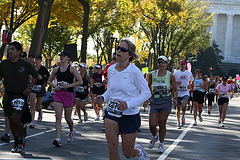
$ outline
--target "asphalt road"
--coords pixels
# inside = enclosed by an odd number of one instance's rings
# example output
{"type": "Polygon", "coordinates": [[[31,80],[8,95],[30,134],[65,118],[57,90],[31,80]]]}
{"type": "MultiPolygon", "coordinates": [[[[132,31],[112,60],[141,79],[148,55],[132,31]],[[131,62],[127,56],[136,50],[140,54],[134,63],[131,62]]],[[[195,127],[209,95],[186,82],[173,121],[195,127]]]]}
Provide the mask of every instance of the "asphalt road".
{"type": "MultiPolygon", "coordinates": [[[[169,116],[167,124],[167,134],[164,143],[165,152],[162,154],[157,153],[157,143],[153,149],[148,149],[147,145],[151,137],[148,125],[148,112],[144,112],[142,107],[140,107],[142,119],[141,132],[139,132],[136,141],[137,143],[141,143],[150,156],[152,160],[161,159],[199,160],[205,159],[232,160],[240,159],[240,108],[240,98],[234,98],[230,101],[225,122],[225,127],[221,127],[218,123],[218,111],[216,107],[214,107],[211,115],[208,115],[205,106],[203,116],[203,122],[198,122],[198,126],[192,126],[193,116],[188,110],[186,116],[186,125],[180,129],[176,129],[176,121],[175,110],[174,108],[169,116]]],[[[64,119],[63,118],[62,143],[62,147],[57,148],[52,145],[52,142],[55,137],[54,120],[55,120],[54,111],[50,110],[44,110],[43,121],[36,123],[36,128],[32,129],[28,128],[28,132],[26,148],[22,153],[11,153],[10,150],[13,145],[13,141],[6,143],[0,142],[0,159],[57,159],[61,160],[66,159],[95,160],[104,160],[108,159],[108,150],[105,135],[101,130],[103,124],[103,120],[99,121],[94,121],[94,113],[90,106],[87,106],[87,110],[89,114],[89,120],[82,124],[77,123],[78,121],[77,116],[73,114],[74,126],[77,132],[75,139],[70,145],[66,141],[69,130],[64,119]]],[[[4,118],[0,116],[0,135],[4,135],[4,118]]],[[[121,137],[120,139],[119,151],[121,159],[126,159],[121,152],[121,137]]],[[[134,160],[138,158],[133,158],[134,160]]]]}

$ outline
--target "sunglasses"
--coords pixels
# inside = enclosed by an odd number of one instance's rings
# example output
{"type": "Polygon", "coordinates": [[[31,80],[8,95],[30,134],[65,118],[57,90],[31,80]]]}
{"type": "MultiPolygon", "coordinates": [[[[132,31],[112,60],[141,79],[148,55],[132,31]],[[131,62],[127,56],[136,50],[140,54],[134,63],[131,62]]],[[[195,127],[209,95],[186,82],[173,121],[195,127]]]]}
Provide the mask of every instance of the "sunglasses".
{"type": "Polygon", "coordinates": [[[164,61],[159,61],[156,63],[160,64],[164,64],[168,62],[164,61]]]}
{"type": "Polygon", "coordinates": [[[119,50],[119,48],[121,52],[128,52],[128,50],[127,49],[123,47],[117,46],[117,48],[115,49],[119,50]]]}

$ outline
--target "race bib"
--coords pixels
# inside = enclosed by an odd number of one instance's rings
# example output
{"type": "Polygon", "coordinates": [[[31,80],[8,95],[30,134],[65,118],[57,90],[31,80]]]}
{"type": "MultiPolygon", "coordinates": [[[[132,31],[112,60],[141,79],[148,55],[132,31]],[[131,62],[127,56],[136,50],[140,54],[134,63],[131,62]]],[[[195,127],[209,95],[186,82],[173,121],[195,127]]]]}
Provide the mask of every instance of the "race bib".
{"type": "Polygon", "coordinates": [[[57,81],[57,86],[62,89],[66,89],[62,87],[62,84],[70,84],[67,82],[63,81],[59,81],[58,83],[57,81]]]}
{"type": "Polygon", "coordinates": [[[83,86],[80,86],[76,87],[76,92],[78,92],[83,93],[84,91],[84,87],[83,86]]]}
{"type": "Polygon", "coordinates": [[[32,88],[33,91],[40,92],[42,87],[41,85],[34,85],[32,88]]]}
{"type": "Polygon", "coordinates": [[[101,87],[101,83],[100,82],[96,82],[93,84],[97,87],[101,87]]]}
{"type": "Polygon", "coordinates": [[[182,86],[184,85],[178,87],[179,92],[180,91],[187,91],[188,90],[188,86],[184,86],[186,85],[182,86]]]}
{"type": "Polygon", "coordinates": [[[106,109],[106,111],[107,111],[109,115],[120,118],[121,116],[122,118],[122,111],[117,108],[117,106],[119,103],[120,102],[116,99],[110,99],[108,102],[106,109]]]}
{"type": "Polygon", "coordinates": [[[194,90],[200,90],[202,88],[197,85],[195,87],[194,85],[194,90]]]}
{"type": "Polygon", "coordinates": [[[152,94],[153,92],[153,98],[158,98],[165,97],[169,95],[169,93],[167,89],[167,85],[164,83],[156,83],[158,84],[154,84],[153,87],[152,94]]]}
{"type": "Polygon", "coordinates": [[[12,105],[14,110],[17,110],[21,111],[22,110],[25,103],[24,99],[20,98],[16,98],[11,101],[11,105],[12,105]]]}
{"type": "Polygon", "coordinates": [[[209,88],[209,92],[207,92],[212,94],[215,93],[215,89],[213,88],[209,88]]]}
{"type": "Polygon", "coordinates": [[[228,98],[228,93],[224,92],[220,94],[222,96],[220,97],[227,98],[228,98]]]}

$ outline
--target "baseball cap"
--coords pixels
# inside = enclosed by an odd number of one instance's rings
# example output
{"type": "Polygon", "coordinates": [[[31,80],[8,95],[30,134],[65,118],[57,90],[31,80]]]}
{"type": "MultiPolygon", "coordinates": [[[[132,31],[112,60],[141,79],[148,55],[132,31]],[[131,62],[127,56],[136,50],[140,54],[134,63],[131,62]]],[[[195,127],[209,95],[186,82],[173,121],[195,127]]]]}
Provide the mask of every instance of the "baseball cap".
{"type": "Polygon", "coordinates": [[[61,56],[65,56],[69,57],[69,52],[65,50],[63,50],[60,54],[59,52],[59,56],[63,55],[61,56]]]}
{"type": "Polygon", "coordinates": [[[76,62],[72,64],[72,66],[77,67],[78,67],[78,63],[76,62]]]}
{"type": "Polygon", "coordinates": [[[99,69],[103,67],[99,64],[98,63],[95,67],[99,69]]]}
{"type": "Polygon", "coordinates": [[[157,60],[162,59],[164,61],[168,62],[168,61],[167,57],[163,56],[159,56],[157,60]]]}
{"type": "Polygon", "coordinates": [[[225,76],[223,77],[222,78],[223,81],[227,81],[229,79],[225,76]]]}
{"type": "Polygon", "coordinates": [[[195,73],[199,72],[202,73],[202,70],[201,69],[197,69],[196,68],[195,73]]]}
{"type": "Polygon", "coordinates": [[[80,66],[86,68],[86,65],[83,63],[81,63],[80,66]]]}
{"type": "Polygon", "coordinates": [[[185,60],[181,60],[180,63],[181,64],[186,64],[186,61],[185,60]]]}

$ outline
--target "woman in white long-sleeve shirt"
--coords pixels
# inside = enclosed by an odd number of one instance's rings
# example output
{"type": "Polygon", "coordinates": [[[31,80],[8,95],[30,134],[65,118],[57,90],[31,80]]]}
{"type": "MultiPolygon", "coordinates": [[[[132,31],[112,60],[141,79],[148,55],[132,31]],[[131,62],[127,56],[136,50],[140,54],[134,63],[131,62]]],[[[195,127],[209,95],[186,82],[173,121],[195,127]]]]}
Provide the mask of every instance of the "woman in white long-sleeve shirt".
{"type": "Polygon", "coordinates": [[[148,99],[152,96],[142,72],[131,62],[139,57],[135,52],[136,48],[132,42],[127,39],[122,39],[117,49],[117,61],[119,62],[113,65],[108,68],[108,87],[106,92],[102,95],[97,97],[98,104],[103,101],[108,103],[105,112],[105,119],[106,137],[108,144],[109,155],[109,159],[117,160],[120,159],[118,152],[118,146],[119,142],[118,140],[119,134],[121,134],[122,140],[122,151],[125,157],[128,158],[136,157],[137,156],[142,159],[150,159],[148,155],[140,144],[135,145],[135,141],[137,134],[139,128],[141,124],[141,121],[138,107],[148,99]]]}

